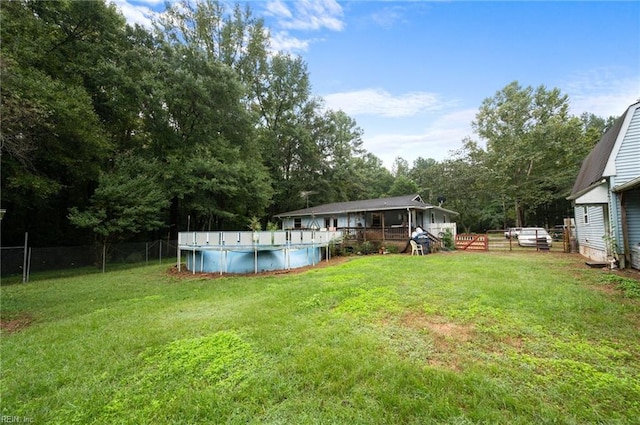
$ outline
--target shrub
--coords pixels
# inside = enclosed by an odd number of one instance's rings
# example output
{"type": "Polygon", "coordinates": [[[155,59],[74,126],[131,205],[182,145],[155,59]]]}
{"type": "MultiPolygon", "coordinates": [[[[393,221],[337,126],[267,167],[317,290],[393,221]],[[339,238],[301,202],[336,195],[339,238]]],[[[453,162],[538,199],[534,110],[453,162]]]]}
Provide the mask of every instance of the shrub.
{"type": "Polygon", "coordinates": [[[454,250],[455,248],[455,244],[454,240],[453,235],[450,229],[446,229],[442,237],[442,241],[445,248],[450,250],[454,250]]]}
{"type": "Polygon", "coordinates": [[[368,255],[374,252],[377,252],[377,249],[371,241],[364,241],[359,245],[358,250],[360,253],[364,255],[368,255]]]}

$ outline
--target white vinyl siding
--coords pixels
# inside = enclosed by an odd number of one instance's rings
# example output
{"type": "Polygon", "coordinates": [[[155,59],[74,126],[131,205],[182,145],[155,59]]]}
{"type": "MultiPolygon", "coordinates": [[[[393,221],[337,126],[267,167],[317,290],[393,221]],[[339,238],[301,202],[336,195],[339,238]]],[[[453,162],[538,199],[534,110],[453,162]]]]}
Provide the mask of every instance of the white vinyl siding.
{"type": "Polygon", "coordinates": [[[629,247],[636,247],[640,246],[640,189],[634,189],[636,190],[629,191],[624,194],[625,204],[627,212],[627,231],[629,239],[629,247]]]}
{"type": "Polygon", "coordinates": [[[582,246],[604,251],[605,247],[605,243],[603,237],[605,233],[605,217],[603,208],[606,208],[606,205],[585,206],[581,205],[576,207],[575,211],[577,238],[578,236],[578,244],[582,246]],[[588,223],[585,223],[585,217],[588,217],[588,223]],[[583,213],[586,206],[587,214],[583,213]]]}
{"type": "MultiPolygon", "coordinates": [[[[630,120],[615,160],[616,175],[612,177],[612,187],[619,186],[640,177],[640,108],[636,108],[630,120]]],[[[621,193],[612,194],[611,201],[612,217],[615,217],[614,224],[614,233],[618,242],[618,250],[621,254],[624,249],[624,239],[622,221],[622,210],[621,199],[624,199],[627,221],[627,242],[630,249],[640,243],[640,190],[636,189],[621,193]]]]}
{"type": "Polygon", "coordinates": [[[630,181],[640,176],[640,108],[635,110],[623,139],[621,146],[615,159],[616,173],[613,186],[618,186],[630,181]]]}

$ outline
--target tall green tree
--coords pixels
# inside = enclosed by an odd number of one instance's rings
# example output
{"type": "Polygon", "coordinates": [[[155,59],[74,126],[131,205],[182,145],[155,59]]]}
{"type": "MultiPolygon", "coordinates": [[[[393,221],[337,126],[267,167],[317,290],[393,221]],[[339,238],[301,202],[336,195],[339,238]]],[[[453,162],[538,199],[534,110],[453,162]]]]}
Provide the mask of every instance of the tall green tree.
{"type": "Polygon", "coordinates": [[[72,207],[69,212],[69,220],[76,226],[89,229],[95,234],[96,241],[99,246],[109,246],[115,242],[126,239],[141,232],[154,230],[162,227],[165,223],[163,213],[169,202],[162,187],[159,175],[160,168],[154,163],[136,156],[123,156],[118,158],[113,167],[108,171],[101,173],[97,188],[91,198],[90,204],[87,209],[81,210],[76,207],[72,207]]]}
{"type": "Polygon", "coordinates": [[[476,132],[486,143],[487,148],[485,164],[492,172],[492,185],[495,189],[495,196],[502,198],[511,203],[515,217],[515,224],[521,226],[527,224],[526,213],[532,213],[538,207],[564,195],[569,188],[581,161],[584,156],[584,148],[581,143],[575,143],[581,139],[580,120],[570,115],[568,97],[555,88],[550,90],[543,86],[535,88],[521,86],[516,82],[512,82],[493,96],[484,100],[472,124],[476,132]]]}
{"type": "Polygon", "coordinates": [[[148,106],[146,120],[152,141],[149,147],[150,153],[164,164],[164,179],[167,189],[167,196],[173,199],[171,219],[174,229],[185,223],[188,215],[193,215],[192,223],[207,226],[213,222],[218,229],[243,223],[247,218],[266,208],[271,198],[269,177],[263,164],[261,154],[256,143],[254,123],[243,102],[244,89],[233,70],[217,61],[213,61],[200,51],[186,46],[174,46],[166,45],[163,50],[163,60],[164,66],[161,84],[154,89],[153,103],[148,106]]]}
{"type": "Polygon", "coordinates": [[[206,58],[224,64],[235,72],[240,82],[246,88],[243,99],[246,106],[252,113],[259,148],[253,157],[256,163],[261,161],[269,172],[274,192],[273,201],[269,213],[302,207],[308,198],[299,194],[313,192],[315,198],[327,202],[353,196],[354,190],[347,186],[355,180],[349,177],[353,172],[353,157],[361,154],[361,131],[352,119],[340,112],[324,111],[321,100],[313,97],[306,63],[299,57],[284,53],[269,54],[269,36],[262,20],[253,17],[249,8],[229,7],[226,3],[214,0],[204,0],[196,2],[184,1],[171,5],[157,27],[171,46],[186,46],[203,54],[206,58]]]}
{"type": "Polygon", "coordinates": [[[281,211],[272,210],[273,213],[297,208],[301,206],[299,192],[313,190],[314,177],[321,165],[320,148],[314,136],[319,105],[317,101],[311,97],[309,78],[306,64],[301,58],[283,54],[276,54],[268,60],[268,72],[259,79],[253,87],[256,98],[256,111],[260,121],[259,136],[262,156],[274,182],[275,195],[274,203],[281,211]]]}
{"type": "Polygon", "coordinates": [[[379,198],[388,196],[390,189],[394,182],[394,178],[389,170],[383,164],[382,160],[370,152],[366,152],[361,156],[351,158],[352,165],[351,166],[354,171],[352,176],[353,180],[352,184],[353,188],[349,200],[359,200],[379,198]]]}
{"type": "Polygon", "coordinates": [[[407,160],[399,156],[394,159],[392,166],[392,172],[393,176],[397,178],[401,176],[408,177],[410,169],[409,164],[407,160]]]}
{"type": "Polygon", "coordinates": [[[580,115],[580,120],[582,124],[584,133],[584,142],[588,150],[591,150],[600,139],[605,132],[613,125],[617,118],[618,117],[611,116],[607,118],[600,117],[592,113],[585,112],[580,115]]]}
{"type": "Polygon", "coordinates": [[[411,194],[418,193],[419,189],[418,185],[411,179],[405,175],[401,175],[396,177],[392,185],[389,190],[388,195],[391,196],[398,196],[407,195],[411,194]]]}
{"type": "Polygon", "coordinates": [[[437,193],[436,188],[436,184],[439,179],[438,171],[436,171],[439,162],[432,158],[426,158],[418,157],[414,162],[412,167],[409,172],[409,177],[418,185],[418,191],[426,202],[431,203],[436,202],[437,197],[442,194],[437,193]]]}
{"type": "Polygon", "coordinates": [[[319,190],[319,198],[326,202],[339,202],[357,199],[362,194],[358,180],[358,172],[355,158],[359,158],[364,152],[362,145],[362,130],[353,119],[341,111],[328,110],[321,114],[317,112],[312,135],[319,149],[319,168],[314,186],[319,190]]]}
{"type": "Polygon", "coordinates": [[[124,20],[114,7],[102,1],[84,2],[65,1],[49,2],[16,1],[3,3],[0,12],[2,87],[2,165],[3,207],[8,210],[4,228],[19,232],[30,229],[34,243],[66,243],[70,234],[65,212],[69,206],[86,203],[86,196],[113,147],[95,103],[99,95],[99,74],[96,70],[109,61],[122,45],[125,25],[124,20]]]}
{"type": "Polygon", "coordinates": [[[269,74],[268,56],[269,48],[269,33],[262,19],[254,17],[248,3],[243,7],[237,3],[232,8],[229,3],[216,0],[201,0],[197,1],[183,0],[182,1],[168,4],[168,8],[154,24],[159,35],[170,45],[187,46],[204,54],[208,60],[220,62],[234,70],[240,80],[249,89],[245,91],[246,101],[249,105],[255,105],[257,93],[262,79],[269,74]]]}

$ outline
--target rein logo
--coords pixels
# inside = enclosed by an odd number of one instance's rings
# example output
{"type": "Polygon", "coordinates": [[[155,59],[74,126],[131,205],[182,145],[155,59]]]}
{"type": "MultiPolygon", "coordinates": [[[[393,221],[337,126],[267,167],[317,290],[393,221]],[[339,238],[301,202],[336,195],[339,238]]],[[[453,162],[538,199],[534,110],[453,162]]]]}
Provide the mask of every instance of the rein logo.
{"type": "Polygon", "coordinates": [[[20,416],[0,415],[0,423],[33,423],[34,419],[30,417],[20,416]]]}

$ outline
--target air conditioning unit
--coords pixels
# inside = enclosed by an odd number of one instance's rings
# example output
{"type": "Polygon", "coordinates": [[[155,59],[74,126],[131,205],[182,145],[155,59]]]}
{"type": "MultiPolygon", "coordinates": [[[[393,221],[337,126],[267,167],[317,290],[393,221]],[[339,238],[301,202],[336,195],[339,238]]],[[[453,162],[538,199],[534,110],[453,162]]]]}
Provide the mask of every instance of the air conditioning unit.
{"type": "Polygon", "coordinates": [[[640,270],[640,246],[636,246],[631,248],[631,266],[632,268],[640,270]]]}

